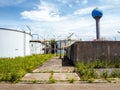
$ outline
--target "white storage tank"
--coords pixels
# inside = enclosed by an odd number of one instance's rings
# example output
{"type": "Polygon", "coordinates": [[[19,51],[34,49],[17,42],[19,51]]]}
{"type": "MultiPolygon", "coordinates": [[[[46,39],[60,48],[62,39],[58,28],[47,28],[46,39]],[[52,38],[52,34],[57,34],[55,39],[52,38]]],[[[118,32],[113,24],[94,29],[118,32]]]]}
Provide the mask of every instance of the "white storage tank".
{"type": "Polygon", "coordinates": [[[12,57],[23,56],[30,55],[30,44],[29,40],[30,41],[32,37],[31,34],[24,31],[15,30],[11,29],[4,28],[0,28],[0,57],[3,57],[1,58],[6,57],[12,57]]]}

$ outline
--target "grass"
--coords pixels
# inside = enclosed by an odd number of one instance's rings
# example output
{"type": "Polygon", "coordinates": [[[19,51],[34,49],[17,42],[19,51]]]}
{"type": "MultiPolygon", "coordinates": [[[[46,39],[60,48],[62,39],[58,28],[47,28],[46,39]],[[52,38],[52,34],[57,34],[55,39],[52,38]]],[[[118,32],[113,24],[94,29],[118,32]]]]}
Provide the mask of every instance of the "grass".
{"type": "Polygon", "coordinates": [[[0,81],[4,81],[15,82],[19,81],[21,77],[22,77],[27,73],[33,72],[31,71],[41,65],[48,60],[54,56],[51,54],[47,54],[45,55],[35,55],[23,57],[9,58],[0,58],[0,81]]]}
{"type": "Polygon", "coordinates": [[[86,81],[90,82],[90,83],[94,81],[94,79],[101,78],[103,78],[109,81],[107,82],[110,82],[110,80],[109,78],[120,78],[120,70],[114,70],[111,72],[105,71],[100,73],[100,75],[97,74],[99,73],[96,73],[94,69],[97,69],[95,68],[99,69],[103,68],[101,69],[106,68],[120,68],[120,59],[116,59],[118,60],[111,61],[107,60],[109,61],[105,60],[97,60],[93,62],[86,63],[80,62],[76,64],[76,70],[75,70],[78,74],[80,77],[82,81],[86,81]]]}
{"type": "Polygon", "coordinates": [[[79,63],[76,65],[77,69],[76,70],[80,76],[81,80],[85,81],[91,79],[92,78],[96,78],[97,76],[97,75],[93,68],[91,66],[91,68],[86,65],[82,63],[79,63]]]}
{"type": "Polygon", "coordinates": [[[105,79],[109,78],[109,76],[108,71],[103,71],[100,76],[100,77],[105,79]]]}
{"type": "Polygon", "coordinates": [[[39,82],[39,80],[36,80],[36,79],[32,81],[34,84],[39,82]]]}
{"type": "Polygon", "coordinates": [[[93,83],[94,82],[94,78],[90,78],[89,80],[88,78],[88,83],[93,83]]]}
{"type": "Polygon", "coordinates": [[[70,80],[69,78],[69,83],[74,83],[75,81],[74,77],[73,79],[72,77],[70,80]]]}
{"type": "Polygon", "coordinates": [[[92,62],[91,62],[87,65],[93,66],[95,68],[120,68],[120,59],[114,60],[107,60],[97,59],[96,61],[92,62]]]}
{"type": "Polygon", "coordinates": [[[113,78],[120,78],[120,70],[115,70],[111,72],[110,77],[113,78]]]}

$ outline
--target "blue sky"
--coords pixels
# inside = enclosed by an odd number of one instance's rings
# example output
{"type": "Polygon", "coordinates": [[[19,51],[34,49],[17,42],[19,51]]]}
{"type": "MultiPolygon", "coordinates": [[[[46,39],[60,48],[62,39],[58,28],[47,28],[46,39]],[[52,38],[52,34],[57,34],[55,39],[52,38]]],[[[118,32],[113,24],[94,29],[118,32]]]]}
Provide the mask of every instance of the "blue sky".
{"type": "Polygon", "coordinates": [[[103,11],[103,17],[101,18],[100,25],[100,33],[102,38],[113,40],[116,38],[118,40],[120,40],[120,34],[117,33],[117,31],[120,31],[120,1],[118,0],[0,0],[0,27],[6,28],[10,28],[24,30],[29,31],[27,27],[25,26],[28,25],[31,29],[33,34],[39,34],[41,39],[43,39],[44,36],[47,39],[55,38],[58,39],[64,39],[72,33],[74,33],[75,34],[71,37],[74,39],[91,40],[95,39],[96,37],[95,20],[92,18],[91,13],[93,9],[97,7],[103,11]]]}

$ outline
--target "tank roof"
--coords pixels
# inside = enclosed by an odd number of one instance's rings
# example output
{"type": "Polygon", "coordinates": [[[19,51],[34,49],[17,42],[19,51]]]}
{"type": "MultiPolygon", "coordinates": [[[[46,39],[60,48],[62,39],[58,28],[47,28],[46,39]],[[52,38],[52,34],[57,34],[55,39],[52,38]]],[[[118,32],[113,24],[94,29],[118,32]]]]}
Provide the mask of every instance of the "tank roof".
{"type": "Polygon", "coordinates": [[[31,34],[24,31],[17,30],[13,29],[4,28],[0,28],[0,30],[5,30],[18,32],[25,33],[31,35],[31,34]]]}

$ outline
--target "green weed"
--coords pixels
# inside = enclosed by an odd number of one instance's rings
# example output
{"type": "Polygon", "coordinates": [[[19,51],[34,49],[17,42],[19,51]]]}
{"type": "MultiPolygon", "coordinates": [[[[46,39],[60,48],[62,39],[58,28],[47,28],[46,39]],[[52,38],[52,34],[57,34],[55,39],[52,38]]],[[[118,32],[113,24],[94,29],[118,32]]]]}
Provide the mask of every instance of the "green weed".
{"type": "Polygon", "coordinates": [[[31,71],[41,65],[48,60],[54,56],[52,54],[48,54],[44,55],[40,54],[42,55],[35,55],[23,57],[9,58],[0,58],[0,81],[8,81],[13,82],[20,81],[18,80],[26,74],[26,73],[31,72],[33,72],[31,71]]]}
{"type": "Polygon", "coordinates": [[[108,72],[109,71],[103,71],[100,76],[100,77],[105,79],[109,77],[108,72]]]}
{"type": "Polygon", "coordinates": [[[75,81],[75,79],[73,78],[71,79],[69,79],[70,84],[71,83],[74,83],[75,81]]]}
{"type": "Polygon", "coordinates": [[[38,81],[40,80],[36,80],[36,79],[31,82],[36,83],[40,82],[38,81]]]}
{"type": "Polygon", "coordinates": [[[54,73],[55,72],[51,71],[51,76],[49,78],[49,83],[55,83],[56,81],[53,77],[54,73]]]}
{"type": "Polygon", "coordinates": [[[111,72],[110,77],[113,78],[120,78],[120,70],[115,70],[111,72]]]}
{"type": "Polygon", "coordinates": [[[81,80],[84,80],[85,81],[91,78],[96,78],[97,76],[97,75],[93,68],[91,67],[92,68],[88,68],[90,67],[82,63],[79,63],[76,65],[77,69],[78,74],[79,73],[81,80]]]}
{"type": "Polygon", "coordinates": [[[90,78],[89,80],[88,78],[88,83],[93,83],[94,79],[95,78],[90,78]]]}

